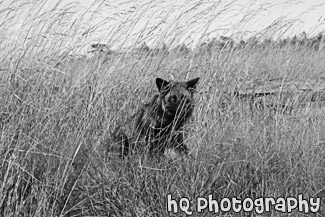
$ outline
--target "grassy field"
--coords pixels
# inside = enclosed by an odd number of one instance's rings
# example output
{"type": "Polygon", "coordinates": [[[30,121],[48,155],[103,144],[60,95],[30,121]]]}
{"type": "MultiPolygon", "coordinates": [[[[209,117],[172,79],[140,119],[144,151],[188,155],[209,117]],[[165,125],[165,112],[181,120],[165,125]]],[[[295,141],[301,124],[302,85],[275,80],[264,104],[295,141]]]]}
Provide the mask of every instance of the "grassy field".
{"type": "MultiPolygon", "coordinates": [[[[178,209],[179,213],[168,212],[167,195],[171,194],[173,199],[188,198],[190,202],[188,211],[192,211],[194,216],[209,216],[213,215],[236,216],[252,215],[267,216],[325,216],[324,198],[325,194],[325,108],[320,105],[308,104],[288,114],[267,109],[250,109],[248,101],[239,101],[230,94],[244,81],[255,79],[265,80],[285,77],[301,81],[325,75],[325,50],[316,51],[305,47],[297,49],[290,47],[267,47],[262,49],[252,46],[236,50],[221,51],[216,49],[209,52],[193,50],[186,54],[164,53],[149,55],[127,51],[104,57],[78,57],[60,53],[60,43],[73,43],[75,33],[71,32],[67,41],[60,39],[53,43],[38,41],[42,51],[36,49],[34,41],[1,41],[0,82],[0,216],[184,216],[184,212],[178,209]],[[157,76],[169,80],[171,74],[178,80],[183,81],[197,77],[201,78],[195,98],[196,107],[193,118],[187,127],[186,142],[191,150],[191,156],[183,159],[151,159],[139,156],[125,160],[112,157],[106,150],[111,143],[110,132],[120,123],[128,124],[130,116],[138,109],[142,102],[147,102],[156,90],[154,81],[157,76]],[[261,214],[254,212],[207,212],[197,213],[197,198],[210,196],[219,201],[224,198],[255,199],[267,197],[282,198],[302,196],[306,199],[319,197],[322,203],[317,214],[299,212],[297,208],[291,213],[277,211],[273,208],[268,212],[261,214]]],[[[7,19],[0,26],[4,31],[12,20],[10,14],[1,13],[7,19]]],[[[19,36],[23,38],[31,33],[22,32],[19,36]]],[[[36,30],[30,27],[31,32],[37,34],[36,30]]],[[[19,12],[20,8],[15,11],[15,17],[19,12]]]]}

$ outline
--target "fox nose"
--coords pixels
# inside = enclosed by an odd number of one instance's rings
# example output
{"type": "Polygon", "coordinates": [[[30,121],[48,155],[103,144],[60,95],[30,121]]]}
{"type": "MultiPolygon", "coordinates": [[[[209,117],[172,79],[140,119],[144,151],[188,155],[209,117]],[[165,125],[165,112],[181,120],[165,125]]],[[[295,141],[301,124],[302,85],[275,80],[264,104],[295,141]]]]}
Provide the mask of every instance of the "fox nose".
{"type": "Polygon", "coordinates": [[[169,101],[172,103],[176,103],[177,101],[177,96],[175,95],[173,95],[169,97],[169,101]]]}

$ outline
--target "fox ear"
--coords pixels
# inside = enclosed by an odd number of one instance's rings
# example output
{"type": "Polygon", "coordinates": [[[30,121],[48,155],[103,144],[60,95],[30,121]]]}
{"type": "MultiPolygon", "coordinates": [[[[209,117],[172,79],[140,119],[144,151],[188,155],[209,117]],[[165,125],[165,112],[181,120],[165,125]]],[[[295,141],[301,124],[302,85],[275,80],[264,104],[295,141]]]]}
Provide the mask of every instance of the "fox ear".
{"type": "Polygon", "coordinates": [[[197,78],[190,80],[186,82],[187,86],[187,89],[195,90],[197,85],[200,78],[197,78]]]}
{"type": "Polygon", "coordinates": [[[164,80],[160,78],[156,78],[156,84],[158,88],[159,92],[160,92],[165,89],[166,89],[166,88],[169,84],[169,82],[164,80]]]}

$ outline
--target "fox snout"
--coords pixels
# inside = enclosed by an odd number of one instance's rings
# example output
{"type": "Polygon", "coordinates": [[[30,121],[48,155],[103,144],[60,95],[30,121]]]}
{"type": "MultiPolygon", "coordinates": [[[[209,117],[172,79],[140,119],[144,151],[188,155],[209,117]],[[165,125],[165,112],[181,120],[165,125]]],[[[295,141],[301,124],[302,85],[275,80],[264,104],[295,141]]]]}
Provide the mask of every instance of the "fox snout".
{"type": "Polygon", "coordinates": [[[173,103],[177,103],[178,102],[178,98],[177,95],[171,95],[170,97],[169,95],[168,102],[173,103]]]}

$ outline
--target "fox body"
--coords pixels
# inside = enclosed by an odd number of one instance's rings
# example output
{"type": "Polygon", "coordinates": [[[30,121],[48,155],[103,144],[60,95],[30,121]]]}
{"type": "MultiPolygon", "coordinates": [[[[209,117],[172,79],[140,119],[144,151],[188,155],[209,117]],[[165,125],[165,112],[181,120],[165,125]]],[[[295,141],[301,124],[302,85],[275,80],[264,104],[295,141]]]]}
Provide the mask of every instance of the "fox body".
{"type": "Polygon", "coordinates": [[[194,79],[186,82],[169,82],[157,77],[156,84],[159,92],[153,96],[150,102],[143,105],[136,114],[133,128],[132,139],[126,136],[125,132],[119,132],[118,140],[121,145],[120,150],[120,156],[125,157],[132,153],[136,152],[138,153],[146,150],[151,154],[158,153],[163,154],[168,149],[173,149],[180,153],[188,154],[188,148],[183,142],[183,134],[181,130],[185,123],[193,113],[194,103],[193,97],[199,78],[194,79]]]}

